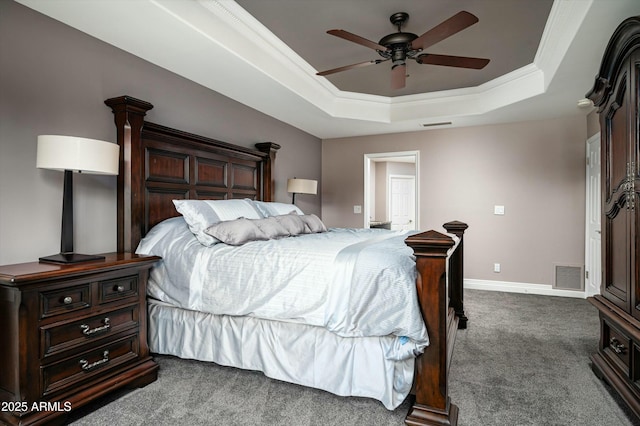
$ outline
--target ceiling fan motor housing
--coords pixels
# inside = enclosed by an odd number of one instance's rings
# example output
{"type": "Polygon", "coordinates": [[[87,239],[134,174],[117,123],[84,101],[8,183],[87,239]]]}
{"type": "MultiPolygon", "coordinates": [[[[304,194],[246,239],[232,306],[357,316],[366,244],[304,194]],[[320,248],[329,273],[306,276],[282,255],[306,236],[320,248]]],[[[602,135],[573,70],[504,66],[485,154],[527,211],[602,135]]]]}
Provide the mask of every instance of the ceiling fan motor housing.
{"type": "Polygon", "coordinates": [[[390,34],[382,38],[379,42],[379,44],[387,47],[392,48],[396,45],[409,47],[408,45],[414,40],[419,37],[416,34],[404,32],[400,32],[396,33],[390,34]]]}
{"type": "Polygon", "coordinates": [[[394,65],[404,65],[407,56],[412,57],[419,52],[412,49],[411,42],[419,37],[415,34],[401,31],[401,26],[408,20],[409,16],[407,12],[399,12],[391,15],[390,20],[398,28],[398,32],[386,36],[381,39],[378,44],[387,47],[388,51],[377,51],[380,55],[387,59],[391,58],[394,65]]]}

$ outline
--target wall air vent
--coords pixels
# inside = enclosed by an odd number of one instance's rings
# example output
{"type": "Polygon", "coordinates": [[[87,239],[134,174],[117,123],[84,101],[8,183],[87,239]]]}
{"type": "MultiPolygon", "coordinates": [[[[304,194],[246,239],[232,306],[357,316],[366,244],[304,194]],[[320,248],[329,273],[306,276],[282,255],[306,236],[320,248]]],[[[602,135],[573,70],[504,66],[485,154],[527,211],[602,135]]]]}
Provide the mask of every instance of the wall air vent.
{"type": "Polygon", "coordinates": [[[554,264],[554,276],[553,287],[554,289],[569,290],[584,291],[584,277],[583,266],[554,264]]]}

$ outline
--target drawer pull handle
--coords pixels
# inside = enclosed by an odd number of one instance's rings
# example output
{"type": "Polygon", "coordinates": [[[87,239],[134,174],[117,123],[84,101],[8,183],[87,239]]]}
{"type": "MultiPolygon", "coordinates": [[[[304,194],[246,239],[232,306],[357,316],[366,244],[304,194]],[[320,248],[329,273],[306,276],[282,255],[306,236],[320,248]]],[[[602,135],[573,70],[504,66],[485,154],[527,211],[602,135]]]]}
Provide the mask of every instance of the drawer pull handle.
{"type": "Polygon", "coordinates": [[[97,333],[101,333],[109,331],[109,330],[111,326],[109,317],[105,317],[103,321],[104,325],[91,329],[89,325],[85,324],[81,324],[80,327],[82,330],[83,334],[90,337],[91,336],[96,334],[97,333]]]}
{"type": "Polygon", "coordinates": [[[69,296],[65,296],[67,297],[64,297],[62,301],[63,301],[64,304],[68,305],[72,303],[73,302],[73,298],[69,296]]]}
{"type": "Polygon", "coordinates": [[[120,293],[124,292],[125,291],[125,287],[121,285],[117,285],[116,287],[115,285],[115,290],[120,293]]]}
{"type": "Polygon", "coordinates": [[[624,354],[627,348],[614,337],[613,336],[610,340],[609,344],[612,350],[617,354],[624,354]]]}
{"type": "Polygon", "coordinates": [[[92,363],[90,363],[86,360],[82,358],[79,362],[81,366],[81,368],[85,371],[90,371],[104,364],[109,362],[109,352],[110,351],[106,350],[103,353],[103,358],[99,360],[92,363]]]}

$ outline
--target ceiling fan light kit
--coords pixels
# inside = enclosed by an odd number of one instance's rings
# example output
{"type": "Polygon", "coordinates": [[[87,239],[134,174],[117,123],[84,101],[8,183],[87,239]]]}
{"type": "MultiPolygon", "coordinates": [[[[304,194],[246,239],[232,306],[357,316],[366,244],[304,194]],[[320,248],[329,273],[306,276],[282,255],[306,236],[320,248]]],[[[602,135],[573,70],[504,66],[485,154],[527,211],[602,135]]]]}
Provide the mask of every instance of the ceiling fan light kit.
{"type": "Polygon", "coordinates": [[[421,53],[425,49],[461,31],[478,22],[478,18],[469,12],[461,11],[420,36],[407,32],[402,32],[402,26],[409,19],[409,14],[405,12],[397,12],[390,16],[391,23],[397,27],[397,32],[385,36],[377,43],[347,31],[339,29],[329,30],[327,33],[361,45],[376,50],[383,58],[340,67],[320,72],[316,75],[324,76],[360,67],[377,64],[391,60],[392,64],[391,73],[391,86],[394,90],[403,88],[406,84],[406,63],[407,59],[415,60],[418,64],[446,66],[473,69],[482,69],[489,63],[489,59],[421,53]]]}

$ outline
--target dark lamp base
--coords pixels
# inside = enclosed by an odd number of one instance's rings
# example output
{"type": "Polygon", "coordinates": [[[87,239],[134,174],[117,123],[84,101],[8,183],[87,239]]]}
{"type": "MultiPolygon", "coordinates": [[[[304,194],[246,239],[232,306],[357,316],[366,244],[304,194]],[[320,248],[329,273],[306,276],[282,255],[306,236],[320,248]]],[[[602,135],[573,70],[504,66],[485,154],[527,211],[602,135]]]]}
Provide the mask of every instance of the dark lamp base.
{"type": "Polygon", "coordinates": [[[104,260],[106,257],[99,255],[89,255],[74,253],[60,253],[58,254],[40,258],[39,261],[45,263],[68,264],[80,263],[100,260],[104,260]]]}

